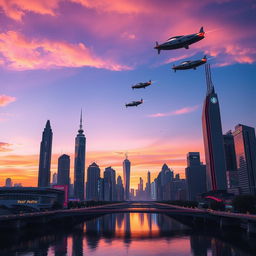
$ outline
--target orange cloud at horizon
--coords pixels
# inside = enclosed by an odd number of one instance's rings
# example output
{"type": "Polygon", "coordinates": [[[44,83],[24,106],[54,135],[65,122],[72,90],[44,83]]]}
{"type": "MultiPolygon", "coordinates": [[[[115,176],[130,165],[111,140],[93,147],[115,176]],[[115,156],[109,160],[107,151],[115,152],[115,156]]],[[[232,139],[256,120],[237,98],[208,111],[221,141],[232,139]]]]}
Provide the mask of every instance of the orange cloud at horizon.
{"type": "MultiPolygon", "coordinates": [[[[157,176],[163,164],[166,163],[170,168],[174,169],[175,173],[180,173],[182,178],[184,175],[184,170],[186,166],[186,154],[190,151],[197,151],[202,152],[202,148],[201,143],[191,143],[189,148],[181,142],[181,144],[169,146],[165,144],[153,145],[149,147],[134,149],[129,151],[129,155],[128,157],[131,162],[131,187],[136,189],[139,182],[139,177],[142,177],[145,184],[147,179],[147,171],[150,170],[151,174],[151,181],[153,181],[157,176]]],[[[6,178],[11,177],[14,183],[21,183],[25,186],[37,186],[38,166],[39,157],[37,154],[29,155],[16,155],[8,153],[1,157],[0,176],[0,185],[4,185],[6,178]]],[[[119,174],[123,177],[122,163],[124,159],[125,152],[111,151],[91,151],[86,153],[86,170],[92,162],[96,162],[101,169],[101,176],[103,176],[104,168],[111,166],[116,170],[116,178],[119,174]]],[[[51,167],[51,175],[55,172],[57,172],[57,163],[59,154],[54,153],[52,156],[51,167]]],[[[71,170],[70,176],[73,181],[74,156],[71,152],[71,170]]],[[[201,158],[204,158],[201,153],[201,158]]]]}

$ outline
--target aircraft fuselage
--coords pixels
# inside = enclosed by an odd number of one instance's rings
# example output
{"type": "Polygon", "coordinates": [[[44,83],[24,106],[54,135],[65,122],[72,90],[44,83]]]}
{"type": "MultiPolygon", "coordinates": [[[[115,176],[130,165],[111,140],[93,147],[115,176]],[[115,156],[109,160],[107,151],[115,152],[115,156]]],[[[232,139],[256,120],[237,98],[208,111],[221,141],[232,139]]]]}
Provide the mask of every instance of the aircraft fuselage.
{"type": "Polygon", "coordinates": [[[132,107],[136,106],[136,107],[144,102],[142,101],[136,101],[129,103],[124,106],[128,107],[132,107]]]}
{"type": "Polygon", "coordinates": [[[146,82],[144,83],[139,83],[133,86],[132,85],[132,89],[136,89],[145,88],[151,85],[151,82],[146,82]]]}
{"type": "Polygon", "coordinates": [[[186,63],[175,66],[172,67],[172,68],[174,71],[179,70],[193,69],[197,69],[195,68],[206,63],[206,60],[204,59],[200,60],[193,61],[186,63]]]}

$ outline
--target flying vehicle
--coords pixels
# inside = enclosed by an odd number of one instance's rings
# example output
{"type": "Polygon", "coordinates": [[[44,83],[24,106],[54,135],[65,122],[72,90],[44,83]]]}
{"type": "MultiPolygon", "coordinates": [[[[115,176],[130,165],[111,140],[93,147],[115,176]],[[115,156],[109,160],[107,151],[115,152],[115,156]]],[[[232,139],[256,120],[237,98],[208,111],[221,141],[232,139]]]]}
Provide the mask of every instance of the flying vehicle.
{"type": "Polygon", "coordinates": [[[188,35],[175,36],[168,39],[165,43],[161,44],[158,44],[158,42],[156,42],[156,47],[155,45],[154,49],[157,49],[159,55],[161,50],[170,50],[182,48],[189,49],[189,45],[190,45],[199,41],[203,39],[205,34],[205,33],[202,26],[199,32],[199,33],[192,34],[188,35]]]}
{"type": "Polygon", "coordinates": [[[136,84],[132,86],[132,89],[137,89],[144,88],[144,89],[152,84],[152,81],[150,80],[147,82],[141,82],[136,84]]]}
{"type": "Polygon", "coordinates": [[[202,59],[198,60],[190,61],[185,61],[183,62],[179,65],[173,66],[172,68],[176,73],[176,70],[182,70],[191,69],[195,69],[199,66],[205,64],[207,61],[206,54],[202,59]]]}
{"type": "Polygon", "coordinates": [[[141,101],[133,101],[125,105],[127,107],[132,107],[136,106],[136,107],[141,104],[143,103],[143,99],[139,100],[141,101]]]}

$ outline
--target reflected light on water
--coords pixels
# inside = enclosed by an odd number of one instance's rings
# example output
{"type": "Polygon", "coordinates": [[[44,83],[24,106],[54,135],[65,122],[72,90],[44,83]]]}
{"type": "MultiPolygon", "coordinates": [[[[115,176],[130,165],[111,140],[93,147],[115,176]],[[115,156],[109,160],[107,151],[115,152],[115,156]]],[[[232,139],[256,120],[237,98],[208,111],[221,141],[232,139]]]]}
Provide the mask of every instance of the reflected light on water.
{"type": "Polygon", "coordinates": [[[217,238],[201,231],[190,228],[166,215],[161,214],[139,213],[121,213],[117,214],[110,214],[82,222],[64,229],[54,227],[44,235],[29,236],[22,241],[18,240],[5,247],[0,247],[0,255],[45,256],[82,256],[86,255],[97,256],[109,256],[107,255],[122,256],[126,255],[135,256],[165,256],[169,255],[178,256],[231,256],[236,255],[243,256],[256,255],[246,253],[229,242],[224,242],[221,238],[217,238]]]}

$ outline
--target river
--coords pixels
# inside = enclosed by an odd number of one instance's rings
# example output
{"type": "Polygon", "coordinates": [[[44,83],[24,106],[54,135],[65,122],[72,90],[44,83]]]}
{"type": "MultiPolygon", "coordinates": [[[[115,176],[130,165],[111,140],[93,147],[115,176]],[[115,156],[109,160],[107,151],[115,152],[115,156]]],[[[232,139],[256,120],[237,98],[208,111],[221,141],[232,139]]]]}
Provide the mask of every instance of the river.
{"type": "Polygon", "coordinates": [[[247,237],[246,234],[238,234],[229,231],[225,233],[219,231],[211,232],[205,228],[191,228],[177,221],[166,215],[161,214],[143,213],[120,213],[118,214],[109,214],[89,220],[72,227],[61,228],[51,227],[47,230],[36,235],[27,232],[23,235],[22,231],[13,235],[5,241],[1,238],[0,251],[0,255],[7,256],[73,256],[85,256],[89,255],[94,256],[123,256],[127,255],[134,256],[165,256],[169,255],[178,256],[186,256],[190,255],[197,256],[247,256],[256,255],[255,247],[256,239],[247,237]]]}

